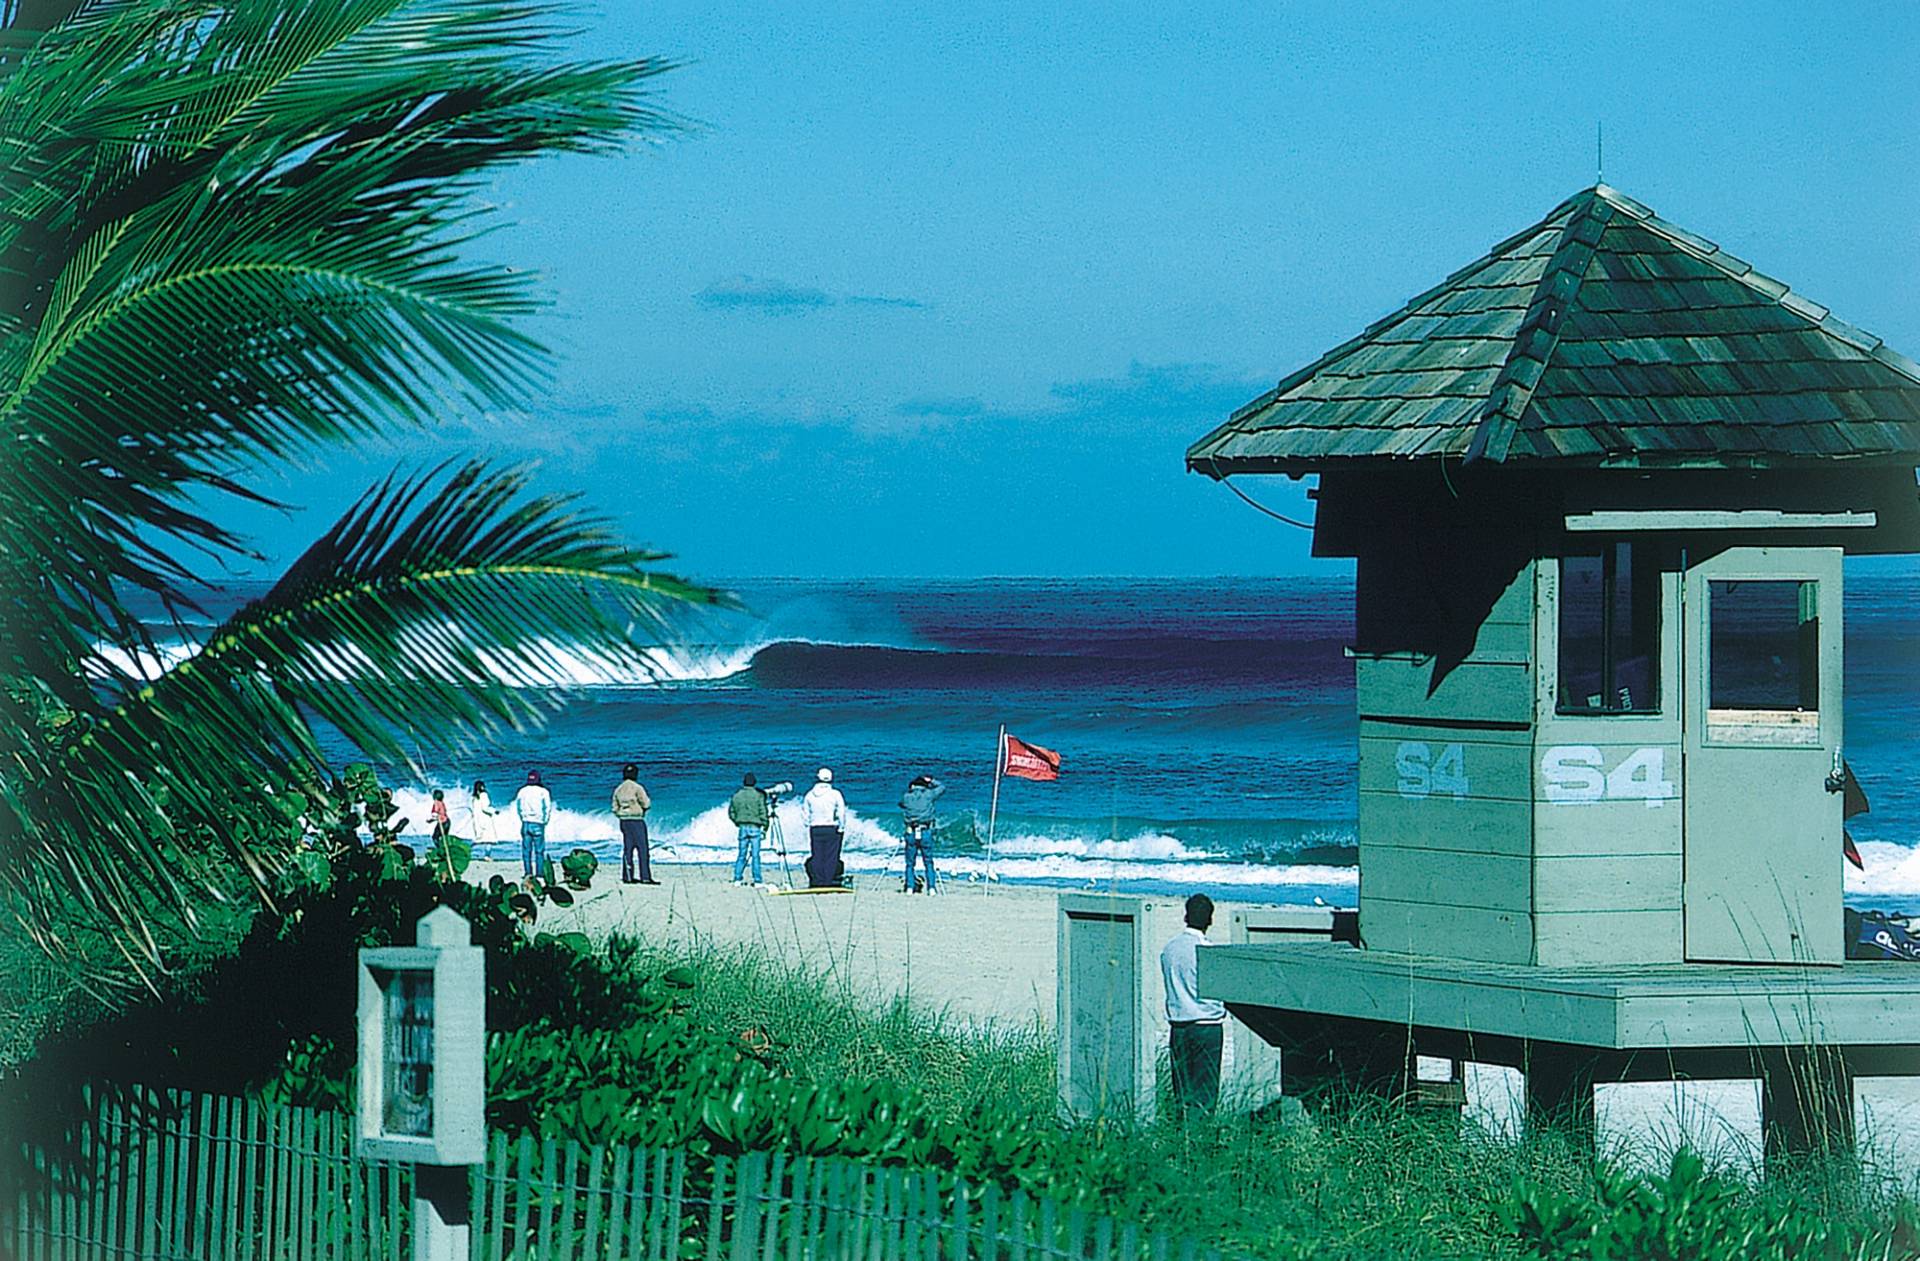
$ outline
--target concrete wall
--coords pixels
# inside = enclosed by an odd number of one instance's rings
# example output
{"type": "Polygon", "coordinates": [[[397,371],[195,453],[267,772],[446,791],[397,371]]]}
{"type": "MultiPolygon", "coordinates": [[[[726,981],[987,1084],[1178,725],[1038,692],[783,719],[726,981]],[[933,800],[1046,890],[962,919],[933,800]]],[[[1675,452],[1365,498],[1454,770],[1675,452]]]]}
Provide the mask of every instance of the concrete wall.
{"type": "MultiPolygon", "coordinates": [[[[1288,946],[1308,942],[1328,942],[1334,931],[1334,909],[1332,907],[1251,907],[1234,909],[1229,916],[1228,935],[1231,944],[1288,946]]],[[[1232,1097],[1251,1110],[1279,1100],[1283,1092],[1282,1053],[1236,1019],[1230,1021],[1228,1052],[1234,1065],[1232,1097]]]]}

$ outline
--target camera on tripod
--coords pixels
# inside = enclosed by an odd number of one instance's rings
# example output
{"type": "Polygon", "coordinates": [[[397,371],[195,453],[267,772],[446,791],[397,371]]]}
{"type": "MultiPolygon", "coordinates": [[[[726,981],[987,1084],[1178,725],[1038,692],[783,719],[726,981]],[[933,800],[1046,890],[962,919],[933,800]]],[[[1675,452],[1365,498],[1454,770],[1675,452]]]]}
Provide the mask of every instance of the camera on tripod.
{"type": "Polygon", "coordinates": [[[764,794],[771,800],[777,800],[781,795],[792,793],[794,786],[791,781],[781,781],[781,782],[768,786],[763,789],[764,794]]]}

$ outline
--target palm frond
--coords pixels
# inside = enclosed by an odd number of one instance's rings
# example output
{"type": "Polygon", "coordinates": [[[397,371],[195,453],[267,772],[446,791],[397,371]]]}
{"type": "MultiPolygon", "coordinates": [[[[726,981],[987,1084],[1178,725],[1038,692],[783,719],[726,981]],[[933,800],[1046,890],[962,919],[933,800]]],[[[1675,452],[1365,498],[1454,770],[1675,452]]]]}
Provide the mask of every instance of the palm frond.
{"type": "Polygon", "coordinates": [[[247,542],[203,513],[206,500],[249,495],[239,471],[319,445],[436,421],[453,401],[514,407],[544,378],[546,353],[518,324],[540,301],[528,275],[468,257],[491,221],[471,195],[499,167],[550,152],[600,152],[676,126],[647,96],[665,61],[590,63],[558,57],[558,10],[497,0],[0,0],[0,892],[26,927],[57,947],[56,911],[112,934],[131,960],[156,960],[151,908],[164,903],[190,919],[195,899],[269,876],[294,832],[303,791],[327,772],[310,723],[323,718],[371,753],[471,738],[539,716],[526,682],[551,681],[553,647],[578,644],[612,664],[639,665],[668,605],[714,597],[651,569],[663,556],[625,547],[559,500],[523,498],[523,479],[474,466],[378,487],[310,550],[268,596],[235,614],[191,659],[163,672],[133,664],[157,653],[152,630],[128,608],[129,589],[184,609],[199,586],[188,559],[248,557],[247,542]]]}
{"type": "MultiPolygon", "coordinates": [[[[87,5],[35,43],[0,85],[0,438],[0,509],[70,550],[61,568],[178,593],[192,584],[159,540],[228,552],[237,542],[183,507],[197,491],[232,489],[227,469],[394,424],[429,424],[453,401],[512,407],[542,379],[542,349],[512,322],[538,304],[525,273],[466,261],[461,253],[487,222],[468,201],[475,180],[503,164],[551,151],[602,150],[673,123],[646,103],[645,84],[666,62],[553,65],[551,11],[467,0],[115,0],[87,5]]],[[[81,608],[50,598],[35,613],[77,621],[76,642],[96,632],[81,608]]],[[[51,559],[7,538],[0,558],[51,559]]]]}
{"type": "Polygon", "coordinates": [[[583,652],[615,672],[649,669],[670,608],[726,602],[723,595],[653,569],[666,555],[622,545],[602,522],[569,514],[570,497],[523,498],[526,476],[471,463],[446,476],[428,475],[409,484],[395,476],[373,490],[302,556],[270,592],[222,626],[195,664],[218,662],[221,675],[240,669],[270,677],[279,695],[335,726],[362,748],[396,760],[404,754],[396,730],[427,747],[449,747],[455,735],[481,735],[536,720],[542,708],[531,698],[572,680],[565,663],[583,652]]]}
{"type": "MultiPolygon", "coordinates": [[[[299,558],[275,587],[219,625],[193,654],[54,739],[27,738],[17,754],[32,771],[0,776],[0,838],[12,838],[0,877],[24,906],[71,899],[132,942],[131,958],[150,951],[141,929],[147,907],[160,900],[191,916],[193,896],[236,868],[263,882],[285,857],[295,834],[272,798],[322,783],[331,774],[308,723],[317,716],[369,753],[399,761],[413,748],[453,748],[502,728],[538,721],[551,703],[551,687],[571,680],[559,662],[587,654],[614,670],[646,670],[669,609],[727,602],[726,596],[656,570],[663,554],[623,546],[598,519],[573,514],[565,497],[525,497],[525,474],[471,464],[413,479],[395,475],[373,490],[299,558]]],[[[0,729],[24,733],[25,711],[0,708],[0,729]]]]}

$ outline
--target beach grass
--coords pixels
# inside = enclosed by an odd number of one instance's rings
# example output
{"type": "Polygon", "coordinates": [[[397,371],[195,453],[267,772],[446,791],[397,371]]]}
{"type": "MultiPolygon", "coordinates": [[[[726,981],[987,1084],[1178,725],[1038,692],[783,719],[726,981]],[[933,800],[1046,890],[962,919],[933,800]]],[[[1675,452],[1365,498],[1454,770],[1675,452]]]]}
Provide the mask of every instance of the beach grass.
{"type": "MultiPolygon", "coordinates": [[[[1279,1258],[1466,1257],[1556,1258],[1723,1255],[1699,1250],[1662,1253],[1593,1244],[1591,1235],[1613,1230],[1672,1236],[1671,1195],[1638,1164],[1595,1158],[1552,1130],[1515,1140],[1491,1137],[1444,1111],[1366,1096],[1317,1101],[1312,1114],[1250,1115],[1229,1107],[1212,1119],[1080,1122],[1061,1116],[1055,1092],[1055,1037],[1037,1022],[973,1020],[905,997],[877,998],[841,966],[828,975],[749,947],[624,941],[615,955],[644,975],[690,977],[677,999],[692,1018],[803,1081],[893,1082],[911,1088],[933,1116],[960,1131],[986,1117],[1059,1138],[1036,1147],[1050,1167],[1026,1184],[1230,1254],[1279,1258]],[[1530,1233],[1515,1221],[1538,1205],[1557,1223],[1553,1231],[1530,1233]],[[1543,1233],[1559,1239],[1556,1251],[1541,1244],[1543,1233]]],[[[1920,1219],[1909,1193],[1849,1160],[1835,1157],[1756,1177],[1719,1179],[1700,1200],[1688,1238],[1811,1222],[1834,1224],[1844,1249],[1749,1251],[1751,1256],[1904,1257],[1895,1235],[1920,1219]]],[[[0,933],[0,1068],[25,1057],[39,1040],[114,998],[16,933],[0,933]]],[[[227,913],[205,915],[196,935],[183,929],[176,968],[183,973],[233,947],[252,908],[236,902],[227,913]]],[[[110,971],[115,957],[105,939],[81,943],[86,963],[110,971]]]]}
{"type": "MultiPolygon", "coordinates": [[[[750,950],[676,947],[642,950],[644,968],[684,967],[698,977],[688,1000],[698,1018],[754,1043],[796,1075],[813,1079],[882,1078],[916,1084],[940,1115],[963,1122],[983,1099],[1015,1102],[1031,1126],[1060,1126],[1092,1167],[1117,1160],[1134,1172],[1117,1196],[1109,1192],[1102,1210],[1245,1256],[1314,1258],[1583,1256],[1614,1254],[1546,1251],[1516,1233],[1511,1217],[1521,1189],[1540,1202],[1595,1212],[1597,1221],[1619,1213],[1624,1188],[1654,1187],[1635,1170],[1582,1151],[1562,1133],[1536,1131],[1520,1139],[1491,1137],[1442,1110],[1366,1096],[1320,1101],[1311,1115],[1256,1117],[1226,1109],[1218,1117],[1187,1121],[1075,1123],[1060,1115],[1055,1094],[1053,1036],[1038,1025],[976,1023],[899,999],[881,1004],[798,967],[750,950]]],[[[1897,1218],[1912,1218],[1914,1203],[1900,1187],[1867,1175],[1850,1160],[1835,1157],[1763,1177],[1722,1181],[1732,1198],[1720,1211],[1745,1230],[1752,1223],[1830,1222],[1865,1248],[1861,1256],[1904,1255],[1877,1245],[1897,1218]]]]}

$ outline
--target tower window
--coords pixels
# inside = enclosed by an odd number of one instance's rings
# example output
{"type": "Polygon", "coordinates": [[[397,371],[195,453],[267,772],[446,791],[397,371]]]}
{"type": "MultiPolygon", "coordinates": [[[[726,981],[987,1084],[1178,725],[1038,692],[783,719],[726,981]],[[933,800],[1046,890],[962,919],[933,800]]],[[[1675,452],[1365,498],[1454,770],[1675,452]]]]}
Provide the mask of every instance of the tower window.
{"type": "Polygon", "coordinates": [[[1564,714],[1615,714],[1654,713],[1659,711],[1659,672],[1660,572],[1648,545],[1615,541],[1595,553],[1564,556],[1560,559],[1557,711],[1564,714]]]}

